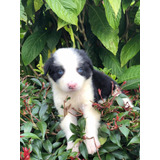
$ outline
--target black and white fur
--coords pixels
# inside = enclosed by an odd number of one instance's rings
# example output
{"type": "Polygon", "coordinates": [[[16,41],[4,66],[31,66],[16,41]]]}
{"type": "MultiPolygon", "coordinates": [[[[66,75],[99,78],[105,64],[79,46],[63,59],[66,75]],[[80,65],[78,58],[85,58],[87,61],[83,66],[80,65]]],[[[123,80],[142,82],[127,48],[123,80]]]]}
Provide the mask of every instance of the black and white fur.
{"type": "MultiPolygon", "coordinates": [[[[65,133],[67,140],[74,134],[70,130],[70,123],[77,124],[77,119],[75,115],[77,110],[79,109],[83,111],[83,115],[86,119],[86,124],[85,133],[88,138],[94,137],[94,139],[86,139],[85,142],[89,154],[94,154],[96,151],[96,146],[99,148],[100,147],[100,143],[98,139],[98,131],[100,118],[100,114],[92,106],[92,102],[97,102],[101,99],[98,93],[98,89],[101,89],[101,94],[104,99],[107,99],[110,94],[111,94],[112,86],[111,80],[115,86],[116,82],[106,75],[94,69],[91,61],[84,50],[80,50],[71,48],[63,48],[57,50],[53,55],[46,63],[44,67],[45,74],[49,73],[49,76],[48,76],[52,86],[54,102],[57,109],[60,115],[64,115],[64,110],[62,107],[67,96],[71,98],[66,102],[65,106],[71,106],[68,112],[61,120],[61,127],[65,133]],[[95,138],[95,143],[93,142],[95,138]],[[75,110],[71,109],[74,108],[75,110]]],[[[74,143],[68,140],[67,145],[67,149],[71,149],[78,152],[78,148],[79,144],[74,145],[74,143]]],[[[130,101],[125,99],[125,102],[129,102],[130,105],[132,105],[130,101]]]]}

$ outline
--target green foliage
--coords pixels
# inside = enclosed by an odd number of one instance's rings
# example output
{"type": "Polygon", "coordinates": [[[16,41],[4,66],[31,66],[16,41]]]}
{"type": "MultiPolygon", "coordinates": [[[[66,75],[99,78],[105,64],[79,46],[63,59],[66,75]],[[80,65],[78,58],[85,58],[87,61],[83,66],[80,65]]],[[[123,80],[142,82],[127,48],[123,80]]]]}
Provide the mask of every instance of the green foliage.
{"type": "Polygon", "coordinates": [[[43,77],[35,78],[25,76],[27,77],[21,78],[20,87],[20,113],[21,125],[20,129],[21,133],[21,151],[25,146],[31,152],[30,155],[31,160],[36,160],[41,159],[48,160],[46,159],[54,160],[52,159],[58,160],[75,159],[93,159],[97,160],[106,158],[109,159],[139,159],[139,146],[140,140],[139,129],[140,125],[139,108],[140,103],[139,90],[133,90],[129,91],[123,90],[130,97],[135,107],[133,108],[125,108],[122,99],[127,95],[121,94],[117,97],[110,97],[108,101],[102,104],[93,103],[93,107],[99,112],[101,113],[101,124],[99,130],[99,138],[101,146],[97,153],[93,155],[88,155],[87,149],[84,140],[86,139],[85,134],[86,119],[82,117],[78,117],[77,125],[70,124],[70,130],[74,133],[70,138],[75,144],[80,143],[79,148],[80,154],[73,152],[70,150],[66,151],[67,140],[66,140],[64,132],[60,129],[59,122],[60,120],[56,109],[53,104],[51,87],[47,81],[43,77]]]}

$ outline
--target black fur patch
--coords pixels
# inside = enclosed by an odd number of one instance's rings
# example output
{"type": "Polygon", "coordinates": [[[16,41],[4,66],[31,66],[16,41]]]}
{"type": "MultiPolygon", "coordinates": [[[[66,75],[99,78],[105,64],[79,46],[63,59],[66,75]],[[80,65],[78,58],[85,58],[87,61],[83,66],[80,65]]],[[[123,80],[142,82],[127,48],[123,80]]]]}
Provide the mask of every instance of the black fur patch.
{"type": "Polygon", "coordinates": [[[97,101],[101,100],[101,98],[98,92],[98,88],[99,89],[101,90],[101,94],[102,98],[106,98],[107,99],[111,93],[112,91],[112,81],[114,85],[113,84],[113,89],[115,89],[115,86],[116,82],[108,76],[101,72],[96,70],[93,70],[93,74],[92,78],[94,90],[94,94],[95,102],[99,102],[97,101]]]}
{"type": "Polygon", "coordinates": [[[61,66],[57,66],[59,65],[54,64],[54,57],[51,57],[50,60],[49,58],[45,64],[44,68],[45,76],[48,72],[50,76],[55,82],[62,77],[63,74],[58,74],[59,70],[63,70],[65,72],[64,68],[61,66]]]}
{"type": "Polygon", "coordinates": [[[82,60],[83,61],[79,63],[79,67],[83,69],[83,72],[81,73],[78,73],[83,76],[87,79],[90,77],[91,77],[93,69],[93,66],[91,61],[87,55],[87,53],[83,50],[81,50],[75,49],[76,53],[77,53],[81,56],[82,60]]]}

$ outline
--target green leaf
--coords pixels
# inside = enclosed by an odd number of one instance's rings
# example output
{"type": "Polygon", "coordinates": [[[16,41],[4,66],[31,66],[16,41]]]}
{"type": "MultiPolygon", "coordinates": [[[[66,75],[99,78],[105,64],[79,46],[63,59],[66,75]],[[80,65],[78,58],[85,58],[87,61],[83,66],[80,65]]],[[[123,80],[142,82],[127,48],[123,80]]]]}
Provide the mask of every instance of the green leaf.
{"type": "Polygon", "coordinates": [[[57,158],[57,156],[52,156],[47,160],[56,160],[57,158]]]}
{"type": "Polygon", "coordinates": [[[42,87],[42,85],[40,81],[36,78],[31,78],[31,82],[32,81],[38,85],[38,86],[42,87]]]}
{"type": "Polygon", "coordinates": [[[53,149],[57,148],[58,147],[63,143],[59,142],[56,142],[54,143],[53,144],[53,149]]]}
{"type": "Polygon", "coordinates": [[[140,6],[135,16],[134,23],[138,25],[140,25],[140,6]]]}
{"type": "Polygon", "coordinates": [[[116,55],[118,48],[119,38],[117,34],[118,34],[118,30],[113,30],[108,23],[106,19],[104,10],[103,10],[99,7],[91,6],[90,4],[89,11],[89,20],[91,27],[92,32],[95,34],[105,47],[115,55],[116,55]]]}
{"type": "Polygon", "coordinates": [[[111,132],[110,131],[104,123],[100,128],[101,131],[108,134],[109,136],[111,132]]]}
{"type": "Polygon", "coordinates": [[[58,30],[69,24],[69,23],[65,21],[60,18],[58,18],[58,23],[57,21],[58,25],[57,30],[58,30]]]}
{"type": "Polygon", "coordinates": [[[26,132],[20,135],[25,137],[23,138],[29,138],[36,139],[40,139],[37,135],[32,133],[26,132]]]}
{"type": "Polygon", "coordinates": [[[47,46],[48,46],[51,52],[52,52],[54,48],[55,48],[58,43],[61,36],[61,31],[56,31],[56,29],[54,29],[48,36],[47,42],[47,46]]]}
{"type": "Polygon", "coordinates": [[[122,68],[130,59],[131,59],[139,52],[140,48],[140,36],[138,33],[137,35],[128,41],[123,47],[121,51],[120,58],[122,68]]]}
{"type": "Polygon", "coordinates": [[[112,152],[112,155],[118,159],[122,160],[125,159],[125,160],[130,159],[128,155],[126,155],[128,154],[123,151],[119,150],[112,152]]]}
{"type": "Polygon", "coordinates": [[[67,147],[62,145],[58,150],[58,154],[59,154],[63,153],[66,148],[67,147]]]}
{"type": "Polygon", "coordinates": [[[117,102],[119,106],[124,106],[124,104],[123,99],[118,96],[116,97],[115,98],[115,99],[117,102]]]}
{"type": "Polygon", "coordinates": [[[104,0],[105,14],[109,24],[113,29],[117,29],[119,25],[121,17],[121,0],[104,0]]]}
{"type": "Polygon", "coordinates": [[[121,125],[123,126],[119,127],[120,130],[124,136],[128,139],[128,134],[129,136],[130,131],[125,125],[121,125]]]}
{"type": "Polygon", "coordinates": [[[43,119],[43,117],[46,112],[48,108],[48,105],[46,103],[42,103],[39,113],[39,116],[42,121],[43,119]]]}
{"type": "Polygon", "coordinates": [[[124,125],[129,127],[130,125],[130,120],[129,119],[126,119],[122,120],[116,123],[119,125],[124,125]]]}
{"type": "Polygon", "coordinates": [[[123,12],[124,14],[126,10],[130,5],[132,1],[133,0],[122,0],[122,4],[123,12]]]}
{"type": "Polygon", "coordinates": [[[31,132],[33,124],[31,123],[33,122],[28,122],[24,124],[24,130],[25,134],[27,131],[28,133],[31,132]]]}
{"type": "Polygon", "coordinates": [[[121,148],[122,148],[121,143],[120,142],[121,138],[120,134],[112,131],[109,137],[112,142],[116,144],[121,148]]]}
{"type": "Polygon", "coordinates": [[[116,16],[117,16],[121,6],[121,0],[116,0],[112,1],[114,0],[109,0],[109,2],[116,16]]]}
{"type": "Polygon", "coordinates": [[[97,6],[100,2],[100,0],[94,0],[95,5],[97,6]]]}
{"type": "Polygon", "coordinates": [[[20,20],[23,20],[21,21],[27,22],[27,16],[21,1],[20,2],[20,20]]]}
{"type": "Polygon", "coordinates": [[[40,150],[37,146],[33,144],[32,147],[33,145],[33,152],[37,154],[36,155],[38,156],[38,159],[42,159],[42,155],[40,150]]]}
{"type": "Polygon", "coordinates": [[[40,53],[44,47],[46,43],[47,36],[47,32],[42,32],[38,31],[34,33],[27,38],[22,47],[22,59],[24,63],[25,66],[31,63],[40,53]]]}
{"type": "Polygon", "coordinates": [[[121,68],[120,63],[117,57],[115,56],[107,50],[105,49],[101,49],[100,52],[100,57],[104,66],[108,69],[111,69],[111,73],[116,75],[118,77],[122,75],[124,70],[125,69],[121,68]]]}
{"type": "Polygon", "coordinates": [[[68,153],[67,152],[63,152],[59,157],[58,155],[58,160],[66,160],[68,156],[68,153]]]}
{"type": "Polygon", "coordinates": [[[56,136],[56,140],[57,142],[60,138],[64,138],[65,136],[65,132],[64,134],[63,130],[60,130],[56,136]]]}
{"type": "Polygon", "coordinates": [[[133,137],[130,141],[127,146],[129,146],[131,144],[138,143],[139,145],[140,141],[140,137],[141,136],[137,135],[133,137]]]}
{"type": "Polygon", "coordinates": [[[75,124],[71,123],[70,125],[70,129],[72,133],[77,133],[77,126],[75,124]]]}
{"type": "Polygon", "coordinates": [[[34,0],[34,4],[35,12],[36,12],[41,8],[43,4],[43,0],[34,0]]]}
{"type": "Polygon", "coordinates": [[[106,156],[106,160],[115,160],[115,157],[111,154],[107,154],[106,156]]]}
{"type": "Polygon", "coordinates": [[[78,126],[80,127],[80,131],[86,130],[85,129],[86,123],[86,119],[83,117],[81,117],[78,121],[78,126]]]}
{"type": "Polygon", "coordinates": [[[88,152],[86,146],[84,142],[82,142],[79,147],[79,150],[82,155],[85,159],[88,159],[88,152]]]}
{"type": "Polygon", "coordinates": [[[102,145],[107,141],[107,137],[103,138],[105,137],[100,137],[99,140],[100,144],[102,145]]]}
{"type": "MultiPolygon", "coordinates": [[[[140,65],[137,65],[133,66],[129,67],[131,68],[126,69],[124,73],[118,78],[118,83],[121,83],[125,81],[134,80],[132,83],[135,82],[137,82],[137,79],[140,79],[140,65]]],[[[125,84],[123,87],[124,89],[125,84]]]]}
{"type": "Polygon", "coordinates": [[[115,145],[117,144],[106,142],[108,143],[104,143],[106,144],[102,147],[108,151],[106,152],[112,152],[120,148],[118,147],[120,146],[115,145]]]}
{"type": "Polygon", "coordinates": [[[72,135],[69,139],[69,141],[73,141],[73,142],[77,139],[77,135],[73,134],[75,135],[72,135]]]}
{"type": "Polygon", "coordinates": [[[46,0],[47,3],[53,11],[54,12],[55,12],[58,17],[63,20],[69,23],[77,26],[78,20],[77,16],[78,16],[83,8],[86,1],[86,0],[77,1],[69,0],[53,0],[55,1],[50,0],[46,0]]]}
{"type": "Polygon", "coordinates": [[[37,125],[40,130],[42,134],[42,138],[43,140],[46,132],[47,126],[47,124],[45,122],[41,121],[37,122],[37,125]]]}
{"type": "Polygon", "coordinates": [[[129,80],[128,80],[126,84],[121,87],[121,88],[126,90],[139,88],[140,82],[140,78],[137,79],[129,80]]]}
{"type": "Polygon", "coordinates": [[[49,153],[52,153],[52,143],[48,140],[47,140],[43,142],[43,146],[45,150],[49,153]]]}
{"type": "Polygon", "coordinates": [[[25,10],[27,14],[27,16],[29,16],[32,20],[35,15],[34,5],[34,1],[32,0],[27,0],[27,5],[25,6],[25,10]]]}

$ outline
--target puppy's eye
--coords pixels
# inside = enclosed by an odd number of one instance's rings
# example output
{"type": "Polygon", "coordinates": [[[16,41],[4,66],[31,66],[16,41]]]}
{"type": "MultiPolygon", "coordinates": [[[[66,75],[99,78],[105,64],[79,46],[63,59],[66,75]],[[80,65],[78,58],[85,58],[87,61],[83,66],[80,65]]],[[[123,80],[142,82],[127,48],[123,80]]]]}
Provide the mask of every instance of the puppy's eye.
{"type": "Polygon", "coordinates": [[[60,75],[63,75],[64,74],[64,70],[60,69],[59,69],[57,73],[60,75]]]}
{"type": "Polygon", "coordinates": [[[83,70],[84,71],[82,67],[81,67],[77,69],[77,72],[81,74],[82,72],[83,74],[83,70]]]}

